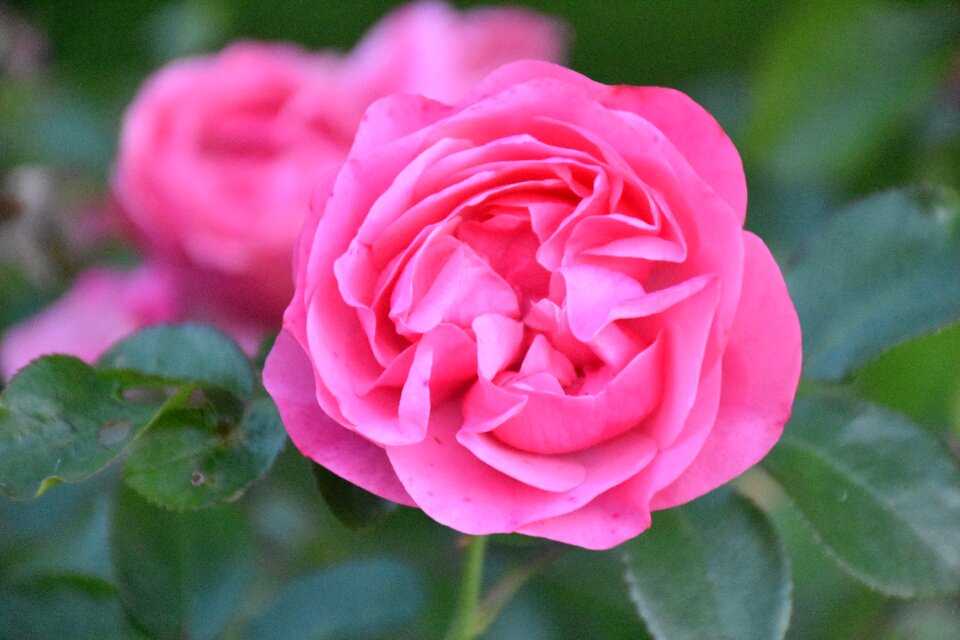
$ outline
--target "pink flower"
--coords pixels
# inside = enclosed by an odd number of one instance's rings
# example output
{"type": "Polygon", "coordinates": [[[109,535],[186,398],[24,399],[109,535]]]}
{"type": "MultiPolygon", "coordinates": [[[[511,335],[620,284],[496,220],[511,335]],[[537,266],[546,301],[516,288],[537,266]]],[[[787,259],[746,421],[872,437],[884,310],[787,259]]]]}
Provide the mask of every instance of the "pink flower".
{"type": "Polygon", "coordinates": [[[115,192],[150,256],[174,266],[194,298],[209,306],[230,307],[242,316],[276,324],[293,291],[289,262],[309,201],[309,193],[320,172],[344,161],[364,109],[375,99],[392,92],[424,93],[444,98],[454,97],[503,61],[529,57],[557,58],[561,47],[558,26],[541,16],[520,10],[487,9],[461,15],[441,3],[426,2],[405,7],[387,18],[350,56],[307,52],[290,45],[245,42],[233,45],[217,55],[174,62],[148,80],[129,109],[124,122],[114,180],[115,192]]]}
{"type": "Polygon", "coordinates": [[[90,269],[79,276],[70,291],[45,310],[8,330],[0,343],[0,372],[8,378],[35,358],[52,353],[70,354],[91,363],[115,342],[136,330],[156,323],[175,320],[180,312],[176,292],[169,274],[151,268],[142,268],[129,274],[105,269],[90,269]]]}
{"type": "Polygon", "coordinates": [[[435,520],[466,533],[520,532],[591,548],[610,548],[649,527],[651,511],[684,503],[717,487],[756,463],[775,444],[790,413],[802,361],[799,324],[778,268],[762,241],[743,229],[747,193],[739,154],[716,122],[687,96],[669,89],[602,85],[556,65],[521,61],[493,72],[467,100],[453,107],[416,96],[391,96],[369,108],[346,163],[320,180],[304,229],[295,266],[296,290],[263,377],[295,444],[304,454],[342,477],[390,500],[419,507],[435,520]]]}

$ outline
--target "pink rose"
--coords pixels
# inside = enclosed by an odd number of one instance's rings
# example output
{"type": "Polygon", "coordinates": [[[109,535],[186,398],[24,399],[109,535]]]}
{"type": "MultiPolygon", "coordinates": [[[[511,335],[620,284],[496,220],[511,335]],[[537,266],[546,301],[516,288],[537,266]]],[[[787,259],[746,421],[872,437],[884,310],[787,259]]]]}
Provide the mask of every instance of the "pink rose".
{"type": "Polygon", "coordinates": [[[150,255],[175,267],[192,300],[208,305],[233,309],[241,315],[275,326],[293,291],[289,263],[318,173],[344,161],[364,109],[375,99],[391,92],[440,93],[445,99],[505,61],[528,57],[558,57],[560,50],[559,28],[551,21],[526,11],[490,9],[461,15],[439,3],[421,3],[399,10],[346,57],[333,53],[310,53],[289,45],[246,42],[233,45],[216,55],[174,62],[148,80],[131,106],[124,121],[114,181],[116,194],[150,255]]]}
{"type": "Polygon", "coordinates": [[[90,269],[79,276],[70,291],[42,312],[9,329],[0,343],[0,372],[8,378],[35,358],[52,353],[62,353],[76,356],[91,363],[115,342],[136,330],[156,323],[175,320],[180,313],[177,295],[169,274],[150,268],[142,268],[129,274],[105,269],[90,269]]]}
{"type": "Polygon", "coordinates": [[[684,503],[724,483],[757,462],[776,442],[789,416],[802,362],[799,323],[778,268],[762,241],[742,228],[747,194],[739,154],[716,122],[684,94],[664,88],[601,85],[569,70],[545,63],[521,62],[505,66],[489,76],[467,100],[453,107],[416,96],[391,96],[369,108],[346,163],[320,180],[304,229],[295,266],[296,290],[263,377],[292,438],[303,453],[340,476],[390,500],[418,507],[443,524],[471,534],[518,532],[592,548],[610,548],[649,527],[651,511],[684,503]]]}

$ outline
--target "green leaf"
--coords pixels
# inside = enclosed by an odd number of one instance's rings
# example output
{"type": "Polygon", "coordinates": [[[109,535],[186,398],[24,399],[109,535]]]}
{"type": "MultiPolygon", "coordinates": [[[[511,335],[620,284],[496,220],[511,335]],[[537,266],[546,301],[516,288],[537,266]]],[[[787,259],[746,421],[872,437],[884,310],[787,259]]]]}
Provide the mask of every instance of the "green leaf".
{"type": "Polygon", "coordinates": [[[236,613],[254,576],[254,547],[251,533],[242,511],[233,506],[182,513],[173,512],[153,506],[131,490],[120,487],[112,525],[113,562],[121,599],[126,610],[144,629],[157,638],[203,640],[216,637],[236,613]]]}
{"type": "Polygon", "coordinates": [[[252,622],[243,637],[249,640],[322,640],[360,637],[386,633],[396,634],[397,627],[414,619],[422,607],[424,599],[424,585],[418,572],[408,564],[386,559],[354,561],[319,571],[284,585],[265,611],[252,622]]]}
{"type": "Polygon", "coordinates": [[[860,395],[869,400],[892,408],[923,425],[939,432],[952,422],[956,432],[960,434],[960,354],[960,322],[944,331],[926,335],[899,346],[869,364],[857,373],[853,383],[860,395]]]}
{"type": "Polygon", "coordinates": [[[48,356],[33,362],[15,376],[0,398],[0,494],[19,499],[35,497],[59,482],[79,482],[105,467],[147,426],[154,412],[150,407],[124,402],[119,385],[106,379],[80,360],[67,356],[48,356]]]}
{"type": "Polygon", "coordinates": [[[744,145],[746,154],[766,160],[774,173],[798,180],[833,184],[848,177],[865,162],[873,159],[896,128],[907,125],[912,117],[936,92],[936,88],[943,82],[955,49],[958,14],[955,7],[917,7],[902,3],[856,0],[824,0],[794,5],[793,14],[781,21],[781,28],[769,34],[770,50],[756,61],[754,124],[744,145]]]}
{"type": "Polygon", "coordinates": [[[789,621],[791,584],[787,560],[779,538],[764,514],[745,499],[722,488],[685,506],[655,513],[651,529],[621,546],[631,597],[653,636],[659,640],[699,640],[705,638],[720,640],[780,639],[784,636],[789,621]]]}
{"type": "Polygon", "coordinates": [[[312,463],[314,477],[321,495],[335,517],[345,526],[351,529],[358,530],[382,521],[385,516],[396,508],[396,504],[375,495],[345,480],[318,464],[312,463]]]}
{"type": "Polygon", "coordinates": [[[253,389],[254,377],[248,359],[236,344],[225,335],[207,326],[191,324],[178,325],[158,325],[143,329],[115,345],[98,361],[97,366],[103,369],[132,369],[148,374],[178,381],[194,381],[220,387],[241,398],[249,396],[253,389]]]}
{"type": "Polygon", "coordinates": [[[142,638],[127,622],[113,587],[104,581],[72,576],[56,576],[13,586],[0,586],[0,640],[30,640],[64,638],[83,640],[142,638]]]}
{"type": "Polygon", "coordinates": [[[844,569],[868,585],[889,594],[906,597],[952,592],[960,588],[960,470],[932,436],[901,416],[837,392],[797,400],[793,417],[780,441],[763,463],[807,520],[815,534],[844,569]]]}
{"type": "Polygon", "coordinates": [[[811,378],[838,380],[895,345],[960,320],[960,239],[956,229],[960,216],[960,206],[955,196],[910,190],[886,192],[857,203],[833,220],[800,263],[786,275],[804,333],[804,373],[811,378]]]}
{"type": "Polygon", "coordinates": [[[124,468],[124,476],[126,483],[152,502],[167,508],[179,510],[206,507],[222,502],[235,500],[252,484],[266,473],[286,441],[285,432],[273,402],[267,398],[252,404],[239,420],[210,409],[186,407],[166,412],[159,417],[149,431],[137,441],[124,468]]]}

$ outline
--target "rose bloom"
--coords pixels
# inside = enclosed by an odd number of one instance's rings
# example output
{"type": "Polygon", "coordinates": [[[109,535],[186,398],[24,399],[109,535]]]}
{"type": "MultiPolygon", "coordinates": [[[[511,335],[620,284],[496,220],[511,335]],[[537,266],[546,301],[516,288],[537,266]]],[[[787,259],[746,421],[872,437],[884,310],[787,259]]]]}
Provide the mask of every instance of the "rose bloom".
{"type": "Polygon", "coordinates": [[[128,273],[100,268],[89,269],[81,274],[67,293],[45,310],[9,329],[0,343],[0,373],[7,378],[37,357],[53,353],[73,355],[91,363],[114,343],[132,332],[149,325],[178,319],[181,312],[178,296],[171,275],[150,266],[128,273]]]}
{"type": "Polygon", "coordinates": [[[399,9],[374,29],[350,55],[308,52],[291,45],[245,42],[232,45],[217,55],[182,60],[165,67],[146,82],[125,116],[113,184],[118,198],[147,254],[177,272],[189,307],[217,307],[221,316],[230,310],[244,318],[259,320],[267,328],[275,327],[293,291],[290,262],[312,189],[321,171],[343,163],[365,108],[377,98],[390,93],[418,93],[442,99],[458,99],[483,76],[503,62],[525,58],[558,59],[562,52],[562,35],[557,23],[537,14],[519,9],[479,9],[461,14],[438,2],[422,2],[399,9]]]}
{"type": "Polygon", "coordinates": [[[684,94],[669,89],[603,85],[548,63],[519,62],[493,72],[469,98],[454,107],[417,96],[390,96],[368,109],[346,163],[321,179],[301,239],[295,268],[296,290],[263,376],[291,437],[302,453],[349,481],[390,500],[419,507],[435,520],[468,534],[518,532],[597,549],[612,547],[649,527],[651,510],[670,508],[708,492],[755,464],[776,442],[789,415],[799,376],[801,351],[799,323],[777,265],[760,239],[743,229],[747,191],[738,152],[713,118],[684,94]]]}

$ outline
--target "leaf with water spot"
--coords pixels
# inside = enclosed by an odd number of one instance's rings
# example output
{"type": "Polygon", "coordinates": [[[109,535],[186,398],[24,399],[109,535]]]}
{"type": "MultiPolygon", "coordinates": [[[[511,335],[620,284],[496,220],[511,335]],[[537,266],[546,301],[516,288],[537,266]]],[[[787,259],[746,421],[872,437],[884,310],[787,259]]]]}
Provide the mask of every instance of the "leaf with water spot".
{"type": "Polygon", "coordinates": [[[189,405],[163,413],[152,427],[137,441],[124,468],[125,482],[153,503],[176,510],[200,508],[235,499],[249,486],[265,473],[287,440],[277,410],[270,399],[262,399],[253,403],[239,417],[211,404],[189,405]]]}
{"type": "Polygon", "coordinates": [[[105,467],[148,426],[156,410],[150,406],[128,403],[123,400],[121,387],[78,359],[67,356],[48,356],[35,361],[20,371],[11,381],[0,398],[0,495],[21,499],[35,497],[60,482],[78,483],[105,467]]]}

